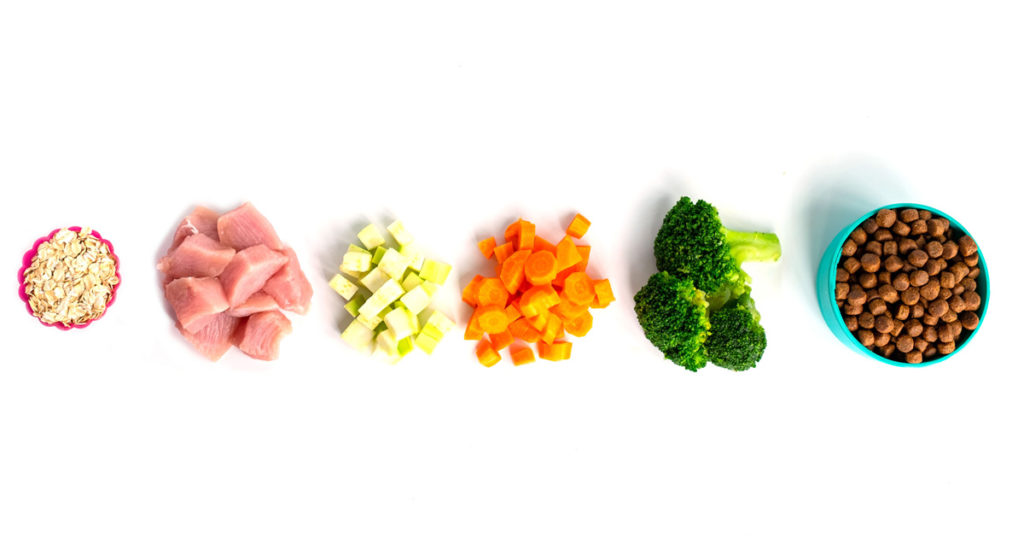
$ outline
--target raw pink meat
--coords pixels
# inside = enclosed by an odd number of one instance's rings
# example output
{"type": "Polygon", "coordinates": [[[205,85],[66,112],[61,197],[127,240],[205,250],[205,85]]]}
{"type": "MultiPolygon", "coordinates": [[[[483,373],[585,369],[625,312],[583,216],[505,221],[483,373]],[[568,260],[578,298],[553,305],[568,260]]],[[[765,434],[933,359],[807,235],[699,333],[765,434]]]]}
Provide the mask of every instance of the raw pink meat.
{"type": "Polygon", "coordinates": [[[288,263],[269,279],[263,287],[263,291],[273,297],[282,309],[304,315],[308,310],[311,301],[313,290],[310,283],[302,271],[297,257],[293,249],[286,247],[284,251],[288,258],[288,263]]]}
{"type": "Polygon", "coordinates": [[[226,298],[231,306],[237,306],[243,303],[252,295],[263,288],[268,279],[272,276],[288,262],[288,257],[271,249],[262,244],[238,251],[219,276],[226,298]]]}
{"type": "Polygon", "coordinates": [[[280,340],[287,334],[291,332],[291,322],[279,311],[275,310],[253,314],[243,321],[236,330],[233,339],[234,344],[243,352],[256,359],[272,361],[278,357],[280,340]]]}
{"type": "Polygon", "coordinates": [[[251,296],[243,303],[228,310],[227,314],[236,317],[244,317],[249,316],[255,313],[277,309],[278,305],[274,298],[268,294],[262,291],[258,291],[251,296]]]}
{"type": "Polygon", "coordinates": [[[200,234],[206,235],[216,241],[220,241],[217,228],[218,213],[205,207],[197,206],[179,225],[172,241],[171,250],[177,247],[186,238],[193,235],[200,234]]]}
{"type": "Polygon", "coordinates": [[[200,353],[214,361],[218,361],[232,346],[232,337],[241,319],[231,316],[226,312],[215,315],[212,321],[200,330],[194,333],[190,333],[178,325],[180,332],[200,353]]]}
{"type": "Polygon", "coordinates": [[[175,279],[183,277],[214,277],[219,275],[233,258],[236,250],[223,245],[204,234],[194,234],[184,238],[182,242],[158,263],[157,268],[171,279],[175,279]]]}
{"type": "Polygon", "coordinates": [[[281,250],[284,246],[269,221],[249,203],[245,203],[237,208],[220,216],[217,222],[217,229],[221,242],[238,250],[262,244],[274,250],[281,250]]]}
{"type": "Polygon", "coordinates": [[[165,296],[175,313],[179,323],[183,330],[193,333],[200,331],[210,323],[215,320],[218,314],[227,310],[229,305],[219,281],[215,278],[200,278],[186,277],[177,279],[167,284],[165,288],[165,296]]]}

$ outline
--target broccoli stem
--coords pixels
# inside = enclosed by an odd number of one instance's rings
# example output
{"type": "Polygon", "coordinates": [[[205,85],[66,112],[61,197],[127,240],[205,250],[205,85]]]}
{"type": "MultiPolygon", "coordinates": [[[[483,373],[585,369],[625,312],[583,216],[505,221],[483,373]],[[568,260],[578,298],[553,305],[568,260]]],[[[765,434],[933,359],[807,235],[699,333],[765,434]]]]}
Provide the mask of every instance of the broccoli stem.
{"type": "Polygon", "coordinates": [[[781,246],[777,235],[771,233],[736,231],[723,228],[726,243],[733,258],[738,265],[748,261],[763,262],[777,261],[781,256],[781,246]]]}

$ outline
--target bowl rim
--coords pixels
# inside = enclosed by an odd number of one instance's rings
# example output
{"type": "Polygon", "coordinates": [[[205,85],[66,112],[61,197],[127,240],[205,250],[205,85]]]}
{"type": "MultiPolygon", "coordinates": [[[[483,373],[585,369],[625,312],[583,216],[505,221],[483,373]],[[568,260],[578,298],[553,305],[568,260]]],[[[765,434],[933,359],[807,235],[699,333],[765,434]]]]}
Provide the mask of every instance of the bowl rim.
{"type": "Polygon", "coordinates": [[[54,327],[63,331],[86,328],[96,321],[104,317],[115,302],[118,290],[122,282],[120,270],[120,260],[114,250],[113,244],[94,229],[89,233],[106,245],[115,263],[115,276],[119,279],[111,290],[111,296],[106,305],[103,312],[97,317],[82,324],[74,324],[67,326],[60,322],[48,323],[36,316],[29,302],[29,297],[25,291],[24,273],[30,267],[38,251],[39,246],[53,238],[57,233],[65,229],[79,233],[83,228],[79,226],[70,226],[55,229],[48,234],[36,240],[31,248],[24,254],[22,266],[18,272],[18,293],[29,314],[43,325],[49,327],[54,327]]]}
{"type": "MultiPolygon", "coordinates": [[[[841,245],[853,230],[870,217],[885,209],[915,208],[919,210],[927,210],[948,220],[952,226],[971,238],[978,244],[977,240],[967,231],[966,227],[947,213],[936,208],[918,203],[906,202],[885,205],[869,211],[845,227],[836,235],[838,246],[834,250],[828,261],[829,306],[833,314],[840,319],[844,318],[836,303],[835,293],[838,264],[842,251],[841,245]]],[[[979,314],[979,323],[963,342],[951,353],[933,360],[915,364],[891,360],[868,349],[847,329],[842,329],[842,335],[836,335],[854,344],[862,353],[889,365],[907,368],[921,368],[943,362],[954,356],[967,346],[980,330],[985,318],[989,303],[990,288],[991,284],[987,264],[979,244],[978,245],[979,266],[986,286],[979,314]]]]}

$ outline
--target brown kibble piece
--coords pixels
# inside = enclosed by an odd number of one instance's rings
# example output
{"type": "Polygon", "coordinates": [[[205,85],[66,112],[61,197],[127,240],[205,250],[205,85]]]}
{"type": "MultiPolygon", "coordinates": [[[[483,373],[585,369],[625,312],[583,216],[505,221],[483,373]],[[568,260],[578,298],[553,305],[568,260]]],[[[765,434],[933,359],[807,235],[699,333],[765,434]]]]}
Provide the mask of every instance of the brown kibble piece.
{"type": "Polygon", "coordinates": [[[979,309],[981,305],[981,299],[980,295],[976,292],[972,291],[968,291],[963,294],[963,298],[965,302],[965,310],[970,311],[975,311],[979,309]]]}
{"type": "Polygon", "coordinates": [[[961,282],[967,292],[976,291],[977,289],[977,282],[972,279],[965,279],[961,282]]]}
{"type": "Polygon", "coordinates": [[[915,338],[921,335],[924,329],[923,325],[918,319],[913,319],[905,323],[905,328],[909,336],[915,338]]]}
{"type": "Polygon", "coordinates": [[[906,208],[900,210],[899,215],[899,219],[905,223],[909,223],[918,220],[919,216],[917,208],[906,208]]]}
{"type": "Polygon", "coordinates": [[[890,331],[890,335],[894,337],[900,335],[906,325],[902,321],[898,320],[894,320],[892,329],[890,331]]]}
{"type": "Polygon", "coordinates": [[[874,344],[879,348],[889,345],[891,340],[891,336],[887,333],[880,333],[876,331],[874,338],[874,344]]]}
{"type": "Polygon", "coordinates": [[[848,257],[843,263],[843,268],[851,275],[855,274],[860,268],[860,261],[853,257],[848,257]]]}
{"type": "Polygon", "coordinates": [[[929,301],[935,300],[939,296],[940,286],[938,281],[934,279],[930,279],[925,285],[920,288],[920,297],[929,301]]]}
{"type": "Polygon", "coordinates": [[[878,288],[879,297],[886,303],[894,303],[899,301],[899,294],[893,286],[889,284],[885,284],[878,288]]]}
{"type": "MultiPolygon", "coordinates": [[[[874,330],[881,334],[889,334],[894,326],[893,320],[886,316],[879,316],[875,318],[874,330]]],[[[887,343],[879,343],[880,346],[883,346],[887,343]]]]}
{"type": "Polygon", "coordinates": [[[944,271],[939,274],[939,280],[940,286],[944,288],[951,289],[956,286],[956,277],[952,272],[948,271],[944,271]]]}
{"type": "Polygon", "coordinates": [[[862,223],[861,227],[868,235],[873,234],[878,231],[879,227],[877,223],[873,218],[869,218],[862,223]]]}
{"type": "Polygon", "coordinates": [[[885,267],[886,271],[891,272],[896,272],[900,270],[904,266],[903,260],[895,255],[891,254],[885,259],[885,267]]]}
{"type": "Polygon", "coordinates": [[[901,292],[901,299],[904,304],[912,306],[918,303],[920,296],[920,292],[916,287],[911,287],[901,292]]]}
{"type": "Polygon", "coordinates": [[[925,352],[927,356],[927,351],[929,347],[929,343],[923,339],[918,339],[914,341],[914,346],[918,351],[925,352]]]}
{"type": "Polygon", "coordinates": [[[977,251],[977,246],[974,240],[968,235],[965,235],[959,238],[958,242],[960,254],[966,257],[974,255],[977,251]]]}
{"type": "Polygon", "coordinates": [[[966,309],[966,302],[960,295],[955,295],[949,299],[948,302],[950,310],[958,314],[962,312],[966,309]]]}
{"type": "Polygon", "coordinates": [[[922,303],[917,303],[912,305],[911,312],[911,317],[917,319],[923,318],[925,314],[925,309],[922,303]]]}
{"type": "Polygon", "coordinates": [[[874,220],[880,228],[890,228],[896,221],[896,213],[891,209],[881,209],[876,215],[874,220]]]}
{"type": "Polygon", "coordinates": [[[923,249],[924,248],[927,241],[926,237],[924,236],[920,236],[915,239],[915,245],[916,243],[918,249],[923,249]]]}
{"type": "Polygon", "coordinates": [[[927,226],[928,234],[933,237],[940,237],[944,234],[945,230],[943,226],[938,218],[935,218],[928,221],[927,226]]]}
{"type": "Polygon", "coordinates": [[[939,323],[939,318],[926,313],[922,319],[921,319],[923,323],[927,326],[935,326],[939,323]]]}
{"type": "Polygon", "coordinates": [[[938,338],[937,329],[933,326],[926,326],[922,334],[923,340],[930,343],[935,342],[938,338]]]}
{"type": "Polygon", "coordinates": [[[964,261],[967,266],[974,268],[978,265],[979,261],[979,256],[976,252],[975,254],[968,256],[964,256],[964,261]]]}
{"type": "Polygon", "coordinates": [[[961,324],[964,329],[972,330],[976,329],[980,321],[978,315],[972,311],[967,311],[960,314],[959,317],[961,324]]]}
{"type": "Polygon", "coordinates": [[[924,251],[919,249],[915,249],[907,255],[907,262],[912,266],[920,268],[924,266],[928,260],[928,254],[924,251]]]}
{"type": "Polygon", "coordinates": [[[970,270],[970,269],[964,262],[960,261],[952,265],[948,270],[953,273],[958,284],[966,277],[970,270]]]}
{"type": "Polygon", "coordinates": [[[873,234],[873,239],[879,242],[883,242],[891,240],[894,238],[892,231],[888,229],[880,229],[873,234]]]}
{"type": "Polygon", "coordinates": [[[948,260],[949,260],[955,257],[959,254],[959,249],[956,243],[951,241],[943,244],[942,258],[948,260]]]}
{"type": "Polygon", "coordinates": [[[906,362],[912,364],[919,364],[923,362],[923,353],[915,350],[906,354],[906,362]]]}
{"type": "Polygon", "coordinates": [[[895,345],[891,342],[881,348],[881,355],[889,359],[896,351],[895,345]]]}
{"type": "Polygon", "coordinates": [[[890,256],[898,254],[898,244],[893,240],[889,240],[882,243],[882,251],[883,255],[890,256]]]}
{"type": "Polygon", "coordinates": [[[906,353],[912,351],[914,347],[914,339],[908,335],[904,334],[896,338],[896,348],[901,352],[906,353]]]}
{"type": "Polygon", "coordinates": [[[878,255],[873,253],[866,253],[860,257],[860,262],[861,268],[867,272],[877,272],[881,265],[881,261],[878,255]]]}
{"type": "Polygon", "coordinates": [[[837,301],[840,300],[845,300],[849,292],[849,285],[846,283],[837,283],[836,288],[836,297],[837,301]]]}
{"type": "Polygon", "coordinates": [[[885,303],[881,298],[877,298],[868,303],[868,311],[872,314],[877,316],[882,314],[888,309],[885,303]]]}
{"type": "Polygon", "coordinates": [[[901,238],[898,243],[898,251],[901,255],[913,250],[916,249],[917,246],[914,240],[907,238],[901,238]]]}
{"type": "Polygon", "coordinates": [[[900,236],[906,236],[911,232],[911,228],[908,224],[901,221],[896,221],[891,228],[893,234],[900,236]]]}
{"type": "Polygon", "coordinates": [[[866,347],[870,347],[874,345],[874,332],[866,329],[862,329],[858,331],[858,339],[862,345],[866,347]]]}
{"type": "MultiPolygon", "coordinates": [[[[864,252],[871,253],[880,257],[882,254],[882,246],[880,242],[875,240],[872,240],[867,242],[864,246],[864,252]]],[[[863,259],[862,264],[863,266],[863,259]]]]}
{"type": "Polygon", "coordinates": [[[877,289],[868,289],[867,291],[866,289],[865,300],[867,302],[869,302],[873,300],[878,297],[877,289]]]}
{"type": "Polygon", "coordinates": [[[915,235],[922,235],[927,233],[927,221],[919,219],[911,223],[911,234],[915,235]]]}
{"type": "Polygon", "coordinates": [[[863,305],[866,301],[866,294],[862,288],[858,286],[852,286],[847,296],[848,303],[855,305],[863,305]]]}
{"type": "Polygon", "coordinates": [[[860,315],[863,311],[863,304],[853,304],[848,302],[843,309],[844,314],[848,316],[855,316],[860,315]]]}
{"type": "Polygon", "coordinates": [[[958,338],[962,332],[962,323],[958,320],[949,323],[953,331],[954,339],[958,338]]]}
{"type": "Polygon", "coordinates": [[[920,287],[924,285],[928,282],[929,278],[928,274],[923,270],[916,270],[910,274],[910,284],[916,287],[920,287]]]}
{"type": "Polygon", "coordinates": [[[855,244],[860,245],[864,244],[867,240],[868,233],[864,229],[860,228],[855,228],[850,234],[849,239],[853,241],[855,244]]]}
{"type": "Polygon", "coordinates": [[[843,268],[838,268],[837,271],[836,280],[839,282],[846,282],[850,279],[850,274],[843,268]]]}
{"type": "Polygon", "coordinates": [[[962,285],[956,285],[953,289],[953,294],[957,296],[959,296],[965,292],[966,288],[962,285]]]}
{"type": "Polygon", "coordinates": [[[901,291],[907,290],[910,286],[909,276],[905,273],[900,273],[895,276],[892,281],[893,286],[897,291],[901,291]]]}
{"type": "Polygon", "coordinates": [[[919,219],[927,221],[928,220],[932,218],[932,213],[928,210],[919,209],[919,219]]]}
{"type": "Polygon", "coordinates": [[[944,288],[940,288],[938,298],[944,300],[948,300],[954,295],[951,289],[944,288]]]}
{"type": "Polygon", "coordinates": [[[958,320],[958,314],[951,310],[947,310],[947,312],[939,318],[941,321],[947,323],[951,323],[958,320]]]}
{"type": "Polygon", "coordinates": [[[894,317],[898,320],[908,320],[910,313],[910,307],[905,304],[901,304],[897,308],[894,317]]]}
{"type": "Polygon", "coordinates": [[[891,284],[891,280],[892,274],[886,271],[882,271],[877,273],[877,281],[880,285],[883,284],[891,284]]]}
{"type": "Polygon", "coordinates": [[[842,256],[853,256],[857,251],[857,245],[852,239],[848,239],[844,244],[842,248],[842,256]]]}
{"type": "Polygon", "coordinates": [[[954,351],[956,346],[954,342],[950,341],[951,342],[941,342],[936,345],[938,352],[944,355],[948,355],[954,351]]]}
{"type": "Polygon", "coordinates": [[[859,325],[856,316],[844,316],[845,322],[847,327],[850,332],[855,332],[859,329],[859,325]]]}
{"type": "Polygon", "coordinates": [[[967,278],[976,279],[980,274],[980,268],[976,266],[971,269],[971,270],[968,274],[967,278]]]}
{"type": "Polygon", "coordinates": [[[938,352],[935,346],[928,346],[925,350],[923,354],[923,355],[925,359],[929,359],[935,356],[938,352]]]}
{"type": "Polygon", "coordinates": [[[866,289],[874,289],[877,285],[877,277],[875,273],[867,272],[862,272],[858,278],[858,281],[861,286],[866,289]]]}
{"type": "Polygon", "coordinates": [[[942,324],[937,329],[939,341],[944,342],[952,342],[954,339],[953,331],[952,327],[948,324],[942,324]]]}
{"type": "Polygon", "coordinates": [[[930,277],[935,276],[939,274],[943,268],[941,262],[934,259],[929,259],[925,265],[924,270],[930,277]]]}
{"type": "Polygon", "coordinates": [[[868,311],[863,311],[858,317],[858,325],[863,329],[869,330],[874,328],[874,323],[875,317],[868,311]]]}

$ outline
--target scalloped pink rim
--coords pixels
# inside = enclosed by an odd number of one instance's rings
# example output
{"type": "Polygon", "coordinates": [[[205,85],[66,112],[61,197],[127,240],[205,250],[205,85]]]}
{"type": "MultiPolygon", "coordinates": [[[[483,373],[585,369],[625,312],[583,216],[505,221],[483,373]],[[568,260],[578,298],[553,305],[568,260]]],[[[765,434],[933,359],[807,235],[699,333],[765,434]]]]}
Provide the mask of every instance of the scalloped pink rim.
{"type": "MultiPolygon", "coordinates": [[[[29,303],[29,298],[24,289],[24,272],[30,267],[40,245],[53,237],[64,228],[59,228],[54,230],[47,235],[36,240],[32,248],[25,253],[22,266],[18,273],[19,294],[29,314],[38,320],[42,325],[59,329],[63,331],[85,328],[103,317],[116,300],[117,291],[121,283],[120,264],[119,258],[115,253],[112,243],[101,236],[97,231],[93,230],[90,234],[107,246],[115,262],[115,274],[119,280],[111,291],[111,297],[104,311],[100,316],[85,323],[66,326],[61,323],[47,323],[35,315],[29,303]]],[[[66,229],[77,232],[82,230],[81,226],[73,226],[66,229]]]]}

